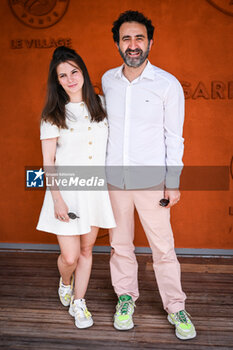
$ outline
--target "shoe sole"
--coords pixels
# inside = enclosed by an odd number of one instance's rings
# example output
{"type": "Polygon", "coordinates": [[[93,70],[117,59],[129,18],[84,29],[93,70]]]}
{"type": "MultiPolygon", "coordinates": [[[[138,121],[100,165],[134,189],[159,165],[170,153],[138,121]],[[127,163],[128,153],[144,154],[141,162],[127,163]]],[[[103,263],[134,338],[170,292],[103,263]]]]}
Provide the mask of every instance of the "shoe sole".
{"type": "Polygon", "coordinates": [[[125,327],[119,327],[118,324],[117,325],[114,321],[114,328],[121,331],[126,331],[131,329],[134,328],[134,324],[132,321],[132,324],[127,327],[123,328],[125,327]]]}
{"type": "Polygon", "coordinates": [[[65,307],[69,307],[70,303],[68,304],[64,304],[61,300],[60,298],[60,300],[61,304],[65,307]]]}
{"type": "Polygon", "coordinates": [[[93,321],[93,319],[90,323],[85,325],[86,326],[82,325],[81,325],[75,321],[75,326],[80,329],[83,329],[88,328],[92,326],[93,326],[94,322],[93,321]]]}
{"type": "MultiPolygon", "coordinates": [[[[177,330],[177,328],[175,331],[176,337],[180,339],[181,340],[188,340],[192,339],[196,337],[196,330],[192,335],[192,336],[185,337],[179,334],[177,330]]],[[[172,324],[174,327],[175,325],[175,324],[172,320],[168,314],[168,317],[167,318],[171,325],[172,324]]]]}
{"type": "MultiPolygon", "coordinates": [[[[84,325],[80,324],[79,324],[77,320],[75,320],[75,326],[80,329],[88,328],[92,326],[94,324],[93,319],[89,319],[91,320],[84,325]]],[[[73,312],[71,308],[69,308],[69,311],[68,311],[71,316],[75,318],[75,314],[73,312]]]]}

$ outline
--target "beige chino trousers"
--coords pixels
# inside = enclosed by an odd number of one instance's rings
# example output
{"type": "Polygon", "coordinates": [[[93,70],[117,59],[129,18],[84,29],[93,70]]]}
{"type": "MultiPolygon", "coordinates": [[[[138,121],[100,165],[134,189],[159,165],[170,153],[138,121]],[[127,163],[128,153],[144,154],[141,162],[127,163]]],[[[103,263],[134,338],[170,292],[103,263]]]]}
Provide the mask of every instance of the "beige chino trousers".
{"type": "Polygon", "coordinates": [[[173,313],[185,309],[184,303],[186,298],[181,286],[180,267],[174,248],[174,243],[173,234],[170,223],[170,209],[163,208],[159,204],[160,199],[164,196],[162,190],[116,190],[116,187],[109,185],[109,193],[117,227],[110,230],[110,244],[112,248],[110,263],[111,277],[113,287],[117,296],[124,294],[131,295],[134,301],[139,297],[138,282],[138,266],[134,250],[134,212],[135,206],[152,251],[153,263],[153,267],[158,287],[162,300],[164,309],[169,313],[173,313]]]}

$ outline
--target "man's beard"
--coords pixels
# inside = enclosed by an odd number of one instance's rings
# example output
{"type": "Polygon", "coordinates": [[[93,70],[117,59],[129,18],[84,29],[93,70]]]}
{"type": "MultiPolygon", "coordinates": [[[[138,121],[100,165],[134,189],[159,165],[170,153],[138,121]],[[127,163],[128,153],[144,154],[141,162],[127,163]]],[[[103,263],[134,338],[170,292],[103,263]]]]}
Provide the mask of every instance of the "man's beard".
{"type": "Polygon", "coordinates": [[[123,53],[119,47],[119,52],[124,61],[127,66],[136,68],[142,65],[147,58],[149,54],[150,48],[150,46],[148,42],[148,46],[146,51],[144,53],[141,49],[137,48],[134,50],[129,49],[129,48],[124,52],[123,53]],[[128,56],[129,51],[130,52],[138,53],[141,54],[137,57],[132,57],[128,56]]]}

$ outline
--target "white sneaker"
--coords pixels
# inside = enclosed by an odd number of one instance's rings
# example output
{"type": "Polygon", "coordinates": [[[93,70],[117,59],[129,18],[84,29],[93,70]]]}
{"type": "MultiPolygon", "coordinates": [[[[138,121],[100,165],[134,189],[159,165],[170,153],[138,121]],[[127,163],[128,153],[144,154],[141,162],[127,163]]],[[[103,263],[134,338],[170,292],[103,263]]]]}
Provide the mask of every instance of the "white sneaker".
{"type": "Polygon", "coordinates": [[[85,299],[78,299],[74,300],[74,297],[72,297],[69,309],[69,314],[74,317],[75,317],[75,324],[77,328],[87,328],[92,326],[93,325],[93,321],[91,313],[88,310],[86,306],[85,299]]]}
{"type": "Polygon", "coordinates": [[[61,302],[63,306],[69,306],[71,301],[72,294],[73,294],[74,277],[72,274],[71,280],[71,284],[69,285],[64,285],[62,282],[62,277],[60,277],[60,279],[58,291],[59,297],[61,302]]]}

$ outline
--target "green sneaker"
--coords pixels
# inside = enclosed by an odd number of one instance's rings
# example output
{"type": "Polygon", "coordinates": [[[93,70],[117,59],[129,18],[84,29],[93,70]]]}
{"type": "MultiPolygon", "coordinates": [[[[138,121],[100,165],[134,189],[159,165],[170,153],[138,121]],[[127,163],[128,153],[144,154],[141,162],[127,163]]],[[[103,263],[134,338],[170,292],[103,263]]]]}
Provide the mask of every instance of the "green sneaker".
{"type": "Polygon", "coordinates": [[[194,326],[191,320],[190,319],[191,316],[184,310],[178,312],[169,314],[168,317],[168,321],[176,327],[176,329],[175,333],[178,338],[182,340],[186,340],[191,339],[196,337],[196,331],[194,326]]]}
{"type": "Polygon", "coordinates": [[[116,312],[114,316],[114,327],[118,330],[128,330],[133,328],[134,326],[132,315],[133,315],[134,311],[135,304],[131,296],[127,295],[121,295],[118,300],[118,302],[116,306],[116,312]]]}

